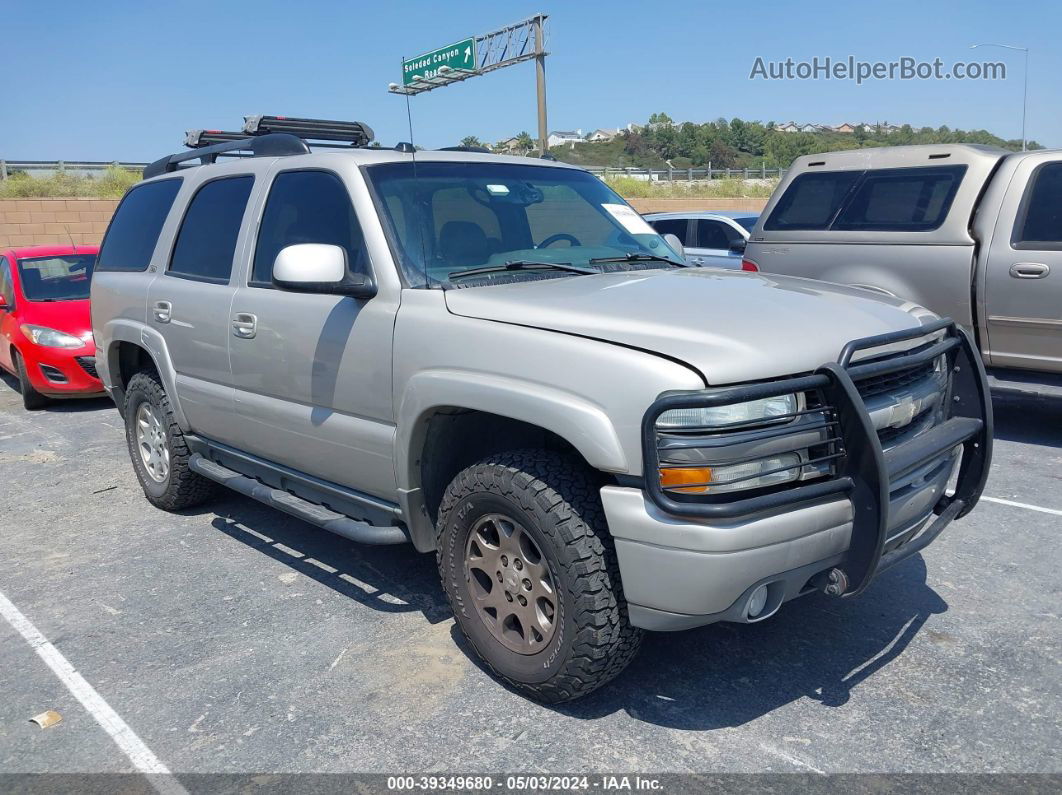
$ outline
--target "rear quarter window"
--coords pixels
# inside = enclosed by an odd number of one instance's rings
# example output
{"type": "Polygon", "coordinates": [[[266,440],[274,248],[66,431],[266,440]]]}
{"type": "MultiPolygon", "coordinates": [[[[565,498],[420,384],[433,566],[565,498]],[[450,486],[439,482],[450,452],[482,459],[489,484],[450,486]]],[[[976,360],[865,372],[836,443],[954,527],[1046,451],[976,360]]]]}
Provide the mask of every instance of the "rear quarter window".
{"type": "Polygon", "coordinates": [[[109,226],[100,251],[96,271],[106,271],[138,272],[147,270],[161,230],[181,185],[181,179],[175,178],[138,185],[131,189],[121,201],[109,226]]]}

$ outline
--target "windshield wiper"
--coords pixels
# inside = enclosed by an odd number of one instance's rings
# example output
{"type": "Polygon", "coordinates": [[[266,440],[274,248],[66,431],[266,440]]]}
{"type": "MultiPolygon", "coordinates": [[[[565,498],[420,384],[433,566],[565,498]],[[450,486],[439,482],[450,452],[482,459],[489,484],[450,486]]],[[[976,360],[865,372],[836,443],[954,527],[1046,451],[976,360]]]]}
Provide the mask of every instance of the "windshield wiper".
{"type": "Polygon", "coordinates": [[[529,260],[511,260],[502,264],[486,266],[462,271],[456,271],[449,274],[448,278],[452,280],[462,278],[510,271],[533,270],[554,270],[584,275],[596,274],[600,272],[595,269],[577,266],[566,262],[561,263],[529,260]]]}
{"type": "Polygon", "coordinates": [[[684,263],[659,255],[648,253],[640,253],[630,252],[622,256],[593,258],[588,261],[592,264],[605,263],[652,261],[664,262],[677,267],[689,267],[688,264],[684,263]]]}

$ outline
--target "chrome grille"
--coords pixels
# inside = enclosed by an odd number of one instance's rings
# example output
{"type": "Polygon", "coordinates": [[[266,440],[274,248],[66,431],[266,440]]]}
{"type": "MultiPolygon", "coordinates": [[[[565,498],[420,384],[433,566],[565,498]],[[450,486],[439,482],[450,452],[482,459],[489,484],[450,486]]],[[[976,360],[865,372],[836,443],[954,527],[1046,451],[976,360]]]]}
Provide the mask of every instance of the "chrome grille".
{"type": "MultiPolygon", "coordinates": [[[[883,448],[888,449],[932,428],[943,419],[942,407],[948,384],[944,360],[919,363],[897,371],[855,380],[856,387],[863,400],[883,448]]],[[[906,352],[892,357],[881,357],[870,360],[875,362],[908,356],[913,352],[906,352]]]]}

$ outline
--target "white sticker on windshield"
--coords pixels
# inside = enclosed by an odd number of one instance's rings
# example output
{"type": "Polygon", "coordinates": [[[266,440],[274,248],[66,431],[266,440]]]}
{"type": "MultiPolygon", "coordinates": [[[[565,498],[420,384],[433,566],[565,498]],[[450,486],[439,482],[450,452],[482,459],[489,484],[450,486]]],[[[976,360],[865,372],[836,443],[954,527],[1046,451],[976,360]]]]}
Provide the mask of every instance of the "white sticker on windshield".
{"type": "Polygon", "coordinates": [[[635,211],[630,206],[619,204],[604,204],[601,206],[623,226],[625,230],[633,234],[643,234],[656,235],[655,230],[635,211]]]}

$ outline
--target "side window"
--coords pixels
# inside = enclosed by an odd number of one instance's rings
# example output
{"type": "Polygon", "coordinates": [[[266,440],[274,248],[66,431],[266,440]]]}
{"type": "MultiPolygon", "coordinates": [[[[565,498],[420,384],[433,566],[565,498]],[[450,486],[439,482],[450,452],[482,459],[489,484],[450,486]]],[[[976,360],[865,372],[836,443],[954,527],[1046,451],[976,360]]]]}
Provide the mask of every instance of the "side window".
{"type": "Polygon", "coordinates": [[[340,246],[346,252],[348,269],[353,272],[368,270],[363,238],[347,189],[335,174],[322,171],[287,171],[278,174],[272,184],[261,221],[250,284],[259,287],[271,287],[272,267],[278,253],[286,246],[305,243],[320,243],[340,246]]]}
{"type": "Polygon", "coordinates": [[[684,246],[690,245],[690,239],[688,233],[688,219],[660,219],[649,222],[656,232],[662,236],[666,234],[674,234],[684,246]]]}
{"type": "Polygon", "coordinates": [[[833,230],[928,231],[938,228],[944,221],[966,170],[966,165],[869,170],[832,226],[833,230]]]}
{"type": "Polygon", "coordinates": [[[236,246],[246,206],[254,181],[250,175],[213,180],[199,188],[189,204],[179,229],[171,258],[168,272],[173,275],[222,284],[229,282],[236,246]]]}
{"type": "Polygon", "coordinates": [[[180,187],[182,179],[174,178],[140,185],[133,188],[128,192],[119,205],[105,235],[96,270],[133,272],[146,270],[156,245],[158,237],[180,187]]]}
{"type": "Polygon", "coordinates": [[[9,309],[15,307],[14,290],[9,263],[6,257],[0,256],[0,296],[2,296],[2,301],[9,309]]]}
{"type": "Polygon", "coordinates": [[[708,219],[698,219],[696,223],[697,237],[697,248],[728,249],[733,239],[742,237],[738,232],[724,223],[708,219]]]}
{"type": "Polygon", "coordinates": [[[805,173],[796,177],[779,200],[765,224],[764,229],[770,231],[801,230],[822,230],[828,227],[850,189],[863,173],[856,171],[805,173]]]}
{"type": "Polygon", "coordinates": [[[1050,162],[1037,167],[1023,198],[1012,236],[1012,246],[1016,249],[1062,250],[1062,162],[1050,162]]]}

